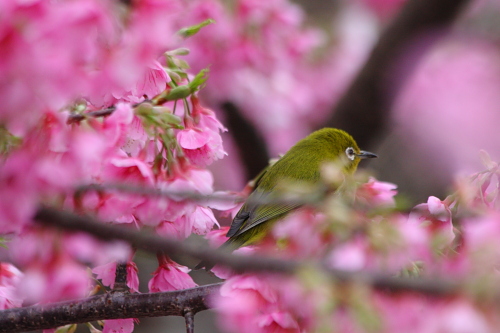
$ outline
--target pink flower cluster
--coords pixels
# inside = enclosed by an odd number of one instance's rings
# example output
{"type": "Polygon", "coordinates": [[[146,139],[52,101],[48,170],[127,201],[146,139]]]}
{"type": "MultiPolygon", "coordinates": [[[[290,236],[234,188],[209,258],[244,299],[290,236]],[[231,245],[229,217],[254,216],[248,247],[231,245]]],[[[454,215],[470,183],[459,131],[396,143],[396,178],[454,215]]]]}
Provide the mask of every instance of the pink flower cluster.
{"type": "Polygon", "coordinates": [[[15,0],[0,3],[0,47],[3,51],[0,60],[0,98],[2,102],[0,109],[0,118],[14,134],[27,133],[40,119],[47,109],[56,110],[66,106],[76,98],[85,97],[98,108],[120,100],[137,101],[144,95],[152,96],[165,88],[166,75],[156,60],[175,41],[171,37],[175,32],[173,16],[181,9],[177,1],[141,1],[134,4],[133,8],[117,8],[117,4],[93,0],[62,1],[54,2],[37,0],[28,2],[15,0]],[[125,16],[121,18],[116,14],[122,10],[125,16]]]}
{"type": "MultiPolygon", "coordinates": [[[[161,235],[183,239],[193,233],[204,234],[218,224],[208,202],[198,203],[183,196],[157,197],[113,190],[113,185],[120,184],[177,193],[213,194],[213,176],[206,168],[212,162],[225,156],[220,133],[225,130],[212,111],[204,107],[196,96],[199,86],[190,85],[188,94],[167,102],[149,100],[178,86],[192,84],[192,78],[171,54],[167,62],[161,57],[168,49],[180,44],[181,38],[176,33],[184,4],[180,1],[134,1],[129,5],[91,0],[57,1],[15,1],[0,3],[0,72],[0,123],[20,140],[10,149],[0,165],[0,232],[10,239],[7,257],[22,270],[15,282],[0,280],[3,307],[9,307],[38,302],[49,302],[86,296],[92,290],[93,280],[86,267],[91,267],[104,286],[113,287],[117,262],[127,263],[127,284],[131,291],[138,292],[138,275],[130,246],[120,243],[100,243],[85,235],[62,233],[36,226],[31,219],[42,204],[94,216],[109,223],[125,224],[133,228],[150,227],[161,235]],[[76,192],[78,185],[102,184],[102,189],[76,192]],[[111,105],[104,118],[98,114],[111,105]]],[[[159,256],[160,265],[149,284],[150,291],[181,289],[195,285],[187,273],[188,269],[173,262],[165,256],[159,256]]]]}
{"type": "MultiPolygon", "coordinates": [[[[319,48],[327,46],[327,38],[324,32],[306,25],[304,12],[296,5],[286,0],[242,0],[234,2],[234,9],[223,5],[222,1],[214,0],[199,0],[191,2],[184,24],[189,25],[211,18],[217,22],[200,31],[200,38],[193,38],[186,42],[191,51],[187,59],[196,72],[210,65],[211,74],[208,83],[201,96],[213,109],[219,109],[223,102],[230,101],[237,105],[245,115],[264,135],[273,154],[282,153],[297,141],[309,133],[328,113],[331,106],[360,62],[366,46],[354,50],[342,42],[335,49],[329,48],[321,58],[319,48]]],[[[340,36],[339,39],[350,38],[349,43],[363,43],[355,36],[340,36]]]]}
{"type": "MultiPolygon", "coordinates": [[[[331,268],[355,272],[375,272],[394,275],[440,277],[473,281],[491,281],[492,286],[498,283],[497,268],[500,262],[500,248],[497,241],[500,236],[500,216],[496,203],[498,199],[498,182],[493,180],[500,175],[498,165],[484,155],[488,170],[462,180],[457,185],[458,191],[443,201],[431,196],[426,203],[417,205],[408,215],[395,211],[395,185],[372,179],[358,186],[352,208],[339,214],[315,213],[307,209],[300,210],[276,225],[270,243],[274,243],[274,254],[288,259],[323,262],[331,268]],[[461,227],[458,233],[452,222],[458,218],[461,227]],[[345,226],[342,216],[348,216],[349,225],[345,226]]],[[[327,327],[336,331],[358,333],[371,331],[396,332],[436,332],[444,333],[479,332],[494,332],[500,324],[488,309],[477,305],[480,298],[460,296],[438,298],[408,292],[388,293],[373,290],[354,284],[336,284],[322,273],[311,268],[293,278],[264,275],[238,275],[230,274],[216,266],[214,273],[228,278],[219,295],[213,299],[214,308],[221,313],[220,325],[229,332],[295,332],[312,331],[327,327]]],[[[270,253],[266,241],[252,250],[270,253]]]]}

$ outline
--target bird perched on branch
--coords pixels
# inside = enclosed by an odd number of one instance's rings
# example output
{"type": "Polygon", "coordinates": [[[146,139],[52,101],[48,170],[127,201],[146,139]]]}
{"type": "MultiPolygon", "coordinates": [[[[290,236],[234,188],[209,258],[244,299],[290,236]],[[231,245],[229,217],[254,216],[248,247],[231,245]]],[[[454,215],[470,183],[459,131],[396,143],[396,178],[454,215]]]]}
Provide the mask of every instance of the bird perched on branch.
{"type": "MultiPolygon", "coordinates": [[[[342,172],[346,175],[354,173],[361,159],[378,157],[373,153],[360,150],[354,139],[347,133],[339,129],[329,128],[324,128],[314,132],[298,142],[274,164],[265,169],[255,180],[254,190],[249,196],[233,220],[227,235],[229,239],[220,247],[231,252],[241,247],[257,243],[266,236],[276,221],[280,220],[290,212],[300,207],[301,203],[285,202],[281,203],[273,202],[265,203],[267,197],[274,192],[282,181],[294,181],[314,184],[320,182],[320,166],[326,162],[341,162],[343,166],[342,172]]],[[[203,261],[194,268],[199,269],[205,267],[208,271],[214,265],[203,261]]]]}

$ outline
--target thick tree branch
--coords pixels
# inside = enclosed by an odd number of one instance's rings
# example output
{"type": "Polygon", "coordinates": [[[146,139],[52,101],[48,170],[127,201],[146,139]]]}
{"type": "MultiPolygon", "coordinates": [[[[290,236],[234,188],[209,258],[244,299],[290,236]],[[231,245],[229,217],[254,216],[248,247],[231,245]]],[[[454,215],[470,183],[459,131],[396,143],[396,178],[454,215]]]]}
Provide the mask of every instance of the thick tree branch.
{"type": "Polygon", "coordinates": [[[368,147],[386,129],[390,120],[390,107],[403,81],[410,73],[426,50],[434,44],[429,40],[419,45],[420,49],[412,54],[411,64],[407,62],[403,72],[401,66],[395,66],[400,60],[404,52],[408,51],[408,47],[418,37],[431,32],[435,33],[441,31],[451,23],[469,0],[409,0],[392,23],[381,36],[377,44],[372,51],[368,60],[336,106],[326,126],[342,128],[354,136],[361,147],[368,147]],[[397,80],[393,79],[397,76],[397,80]]]}
{"type": "Polygon", "coordinates": [[[76,323],[84,323],[98,320],[128,318],[167,316],[169,315],[184,316],[188,313],[192,315],[208,308],[206,301],[208,297],[218,291],[221,284],[219,283],[178,291],[141,294],[133,294],[114,292],[95,296],[84,299],[43,305],[37,305],[29,307],[12,309],[0,311],[0,333],[11,333],[45,329],[76,323]]]}

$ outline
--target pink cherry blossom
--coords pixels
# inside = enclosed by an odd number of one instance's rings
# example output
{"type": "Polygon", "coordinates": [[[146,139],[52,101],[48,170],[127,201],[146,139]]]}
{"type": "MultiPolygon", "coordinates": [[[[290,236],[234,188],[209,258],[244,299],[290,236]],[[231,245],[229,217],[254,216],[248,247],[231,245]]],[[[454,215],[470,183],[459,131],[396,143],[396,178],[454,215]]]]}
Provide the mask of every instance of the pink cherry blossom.
{"type": "Polygon", "coordinates": [[[116,37],[116,27],[110,19],[110,11],[105,3],[91,0],[78,0],[80,1],[58,2],[32,1],[28,3],[21,1],[11,1],[7,4],[2,5],[2,22],[0,26],[1,35],[6,37],[0,41],[2,50],[6,51],[0,62],[0,67],[3,74],[0,83],[0,91],[2,103],[0,114],[1,121],[8,123],[9,129],[19,134],[25,134],[40,119],[45,108],[59,109],[74,98],[88,90],[86,67],[97,65],[103,51],[99,49],[116,37]]]}
{"type": "Polygon", "coordinates": [[[39,303],[37,302],[47,303],[71,299],[83,298],[87,295],[91,287],[91,279],[85,267],[68,260],[61,258],[61,260],[52,262],[49,266],[39,266],[33,265],[24,271],[24,276],[20,283],[18,290],[19,295],[24,298],[28,304],[39,303]]]}
{"type": "Polygon", "coordinates": [[[285,257],[290,257],[298,260],[311,257],[320,256],[331,241],[331,237],[322,229],[326,226],[325,216],[319,213],[315,214],[312,210],[302,209],[289,215],[283,220],[278,222],[274,227],[272,233],[274,237],[270,244],[264,243],[264,246],[270,245],[271,249],[276,247],[276,242],[284,241],[286,245],[284,247],[285,253],[285,257]]]}
{"type": "Polygon", "coordinates": [[[131,124],[134,119],[134,112],[130,104],[124,103],[116,103],[115,109],[111,115],[105,118],[102,122],[98,121],[92,121],[91,124],[98,129],[100,129],[102,134],[106,137],[106,142],[109,147],[121,146],[125,143],[127,131],[131,124]]]}
{"type": "MultiPolygon", "coordinates": [[[[219,319],[219,324],[224,330],[229,332],[236,331],[244,333],[247,332],[299,332],[307,328],[307,324],[306,312],[309,310],[296,306],[300,299],[292,299],[294,303],[283,302],[287,297],[287,293],[286,289],[290,288],[289,292],[294,295],[293,285],[287,283],[282,279],[276,281],[253,275],[242,275],[240,276],[235,276],[227,280],[220,290],[220,295],[215,296],[212,301],[216,310],[222,315],[219,319]]],[[[306,301],[303,297],[302,301],[306,301]]]]}
{"type": "Polygon", "coordinates": [[[137,321],[136,320],[132,318],[127,318],[129,319],[119,319],[105,320],[104,322],[104,326],[102,332],[103,333],[129,333],[133,332],[134,328],[134,321],[137,321]]]}
{"type": "Polygon", "coordinates": [[[369,181],[361,185],[358,189],[356,195],[358,200],[373,206],[377,206],[394,207],[395,205],[394,197],[397,193],[396,189],[397,187],[396,185],[391,183],[378,181],[374,178],[370,177],[369,181]]]}
{"type": "Polygon", "coordinates": [[[428,198],[427,203],[418,205],[410,213],[408,221],[411,223],[417,223],[430,231],[430,233],[440,238],[441,244],[440,248],[451,244],[455,237],[453,229],[452,219],[450,207],[444,202],[435,197],[432,196],[428,198]]]}
{"type": "MultiPolygon", "coordinates": [[[[394,116],[399,125],[397,128],[408,142],[415,142],[418,146],[419,155],[424,154],[431,165],[434,173],[438,175],[453,175],[459,173],[471,174],[484,169],[477,154],[482,149],[488,151],[496,161],[500,158],[498,141],[494,139],[497,132],[496,124],[500,121],[500,117],[495,111],[500,102],[500,98],[497,92],[500,87],[500,81],[498,65],[498,49],[494,44],[487,40],[466,35],[454,34],[429,50],[421,60],[408,79],[404,87],[397,96],[394,107],[394,116]],[[469,112],[474,108],[478,112],[469,112]],[[423,95],[428,97],[422,100],[423,95]]],[[[418,163],[410,157],[402,153],[401,158],[408,163],[418,163]]],[[[487,1],[491,5],[495,2],[487,1]]],[[[426,161],[417,161],[421,164],[426,161]]]]}
{"type": "Polygon", "coordinates": [[[148,285],[150,292],[171,291],[192,288],[197,285],[188,274],[190,270],[186,267],[178,264],[170,260],[164,256],[159,256],[159,266],[153,274],[153,278],[149,281],[148,285]]]}
{"type": "MultiPolygon", "coordinates": [[[[223,227],[219,229],[215,229],[211,231],[205,236],[208,241],[210,246],[214,248],[219,248],[228,238],[224,235],[226,235],[230,227],[223,227]]],[[[211,272],[218,277],[222,279],[228,279],[235,275],[234,271],[222,265],[215,265],[211,270],[211,272]]],[[[248,246],[240,248],[233,252],[234,254],[239,255],[248,255],[256,252],[256,246],[248,246]]]]}
{"type": "Polygon", "coordinates": [[[65,115],[51,112],[47,112],[37,129],[26,135],[23,144],[10,153],[9,157],[0,167],[0,194],[2,198],[0,206],[0,230],[7,232],[18,232],[29,222],[42,198],[49,198],[56,195],[63,196],[76,186],[92,178],[92,172],[97,170],[97,162],[104,159],[103,138],[98,134],[86,128],[72,127],[65,125],[65,115]],[[13,193],[17,194],[16,200],[13,200],[13,193]]]}
{"type": "Polygon", "coordinates": [[[142,223],[151,226],[159,227],[157,231],[163,235],[167,235],[172,230],[172,236],[183,238],[195,230],[206,232],[216,221],[207,207],[202,208],[193,204],[187,200],[185,194],[189,195],[189,193],[209,194],[213,193],[213,177],[210,171],[192,166],[188,166],[175,172],[173,176],[169,179],[160,180],[156,183],[156,187],[164,191],[172,193],[168,199],[164,198],[156,198],[152,197],[147,199],[140,205],[136,209],[135,214],[142,223]],[[188,215],[194,213],[199,213],[202,220],[195,220],[188,215]]]}
{"type": "Polygon", "coordinates": [[[174,192],[176,191],[181,192],[186,192],[193,191],[197,192],[201,194],[209,194],[213,192],[213,177],[210,171],[198,168],[192,167],[188,167],[182,174],[178,174],[176,178],[169,182],[161,185],[161,188],[167,190],[174,192]]]}
{"type": "MultiPolygon", "coordinates": [[[[307,133],[326,116],[328,110],[359,66],[370,46],[362,36],[342,35],[346,29],[335,27],[334,33],[338,42],[338,48],[329,48],[324,54],[324,58],[315,57],[315,61],[310,61],[312,54],[317,48],[324,47],[327,41],[322,31],[304,26],[305,17],[304,12],[297,6],[287,1],[275,0],[265,2],[249,0],[237,1],[234,10],[228,10],[216,0],[192,2],[189,12],[184,21],[190,24],[211,18],[218,22],[200,31],[199,37],[188,40],[186,44],[192,51],[187,57],[194,70],[198,71],[210,65],[210,75],[207,86],[201,93],[201,98],[213,108],[218,110],[223,102],[228,101],[235,103],[249,120],[259,128],[267,140],[273,154],[282,153],[307,133]]],[[[352,26],[360,27],[365,22],[355,22],[352,26]]],[[[341,22],[355,21],[355,16],[341,22]]]]}
{"type": "Polygon", "coordinates": [[[174,220],[170,221],[162,221],[156,229],[157,232],[161,235],[170,236],[170,237],[174,236],[180,239],[186,239],[191,233],[200,234],[205,234],[212,229],[215,225],[220,226],[215,218],[211,209],[200,206],[190,205],[185,207],[185,213],[174,220]]]}
{"type": "Polygon", "coordinates": [[[121,262],[126,261],[131,257],[132,253],[131,247],[127,243],[119,241],[113,242],[105,242],[96,240],[95,238],[85,233],[73,233],[64,236],[63,241],[65,251],[73,258],[78,261],[83,263],[87,263],[95,265],[101,265],[113,261],[119,261],[121,262]]]}
{"type": "Polygon", "coordinates": [[[17,269],[14,265],[7,263],[0,263],[0,310],[2,310],[21,306],[24,298],[20,298],[17,294],[17,290],[20,281],[23,277],[23,273],[17,269]]]}
{"type": "MultiPolygon", "coordinates": [[[[96,278],[101,280],[103,285],[108,287],[113,288],[115,283],[117,262],[115,261],[99,266],[92,269],[92,273],[97,274],[96,278]]],[[[127,262],[126,270],[127,272],[127,281],[126,283],[129,288],[131,292],[139,292],[138,287],[139,289],[138,268],[134,262],[127,262]]]]}
{"type": "Polygon", "coordinates": [[[96,267],[92,269],[92,273],[97,274],[96,278],[101,280],[103,285],[108,287],[113,288],[116,276],[116,267],[117,263],[115,262],[109,262],[109,263],[99,266],[96,267]]]}
{"type": "Polygon", "coordinates": [[[191,117],[186,120],[186,129],[179,131],[177,138],[180,145],[184,150],[191,162],[200,166],[206,166],[228,154],[223,149],[220,133],[226,131],[223,125],[215,118],[215,114],[210,110],[201,106],[200,101],[195,97],[191,97],[192,106],[191,117]]]}
{"type": "Polygon", "coordinates": [[[137,265],[133,262],[129,261],[131,262],[127,262],[127,281],[126,283],[128,287],[129,287],[131,292],[139,292],[139,284],[138,269],[137,265]]]}
{"type": "Polygon", "coordinates": [[[335,249],[332,253],[330,258],[332,267],[348,271],[359,271],[366,268],[370,262],[370,258],[367,252],[367,244],[362,239],[358,238],[359,239],[352,240],[347,243],[341,245],[335,249]]]}
{"type": "Polygon", "coordinates": [[[470,302],[465,299],[446,299],[438,300],[426,297],[422,295],[408,293],[396,296],[385,295],[381,293],[377,293],[373,299],[383,321],[384,332],[401,332],[418,333],[422,332],[441,333],[468,333],[477,332],[486,333],[495,332],[485,313],[483,313],[470,302]]]}

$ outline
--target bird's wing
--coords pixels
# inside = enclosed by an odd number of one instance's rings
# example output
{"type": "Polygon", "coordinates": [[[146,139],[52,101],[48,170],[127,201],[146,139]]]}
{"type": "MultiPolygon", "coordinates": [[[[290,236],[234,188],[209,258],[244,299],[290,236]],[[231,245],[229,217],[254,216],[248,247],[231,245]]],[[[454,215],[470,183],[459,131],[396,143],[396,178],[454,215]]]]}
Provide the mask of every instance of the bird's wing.
{"type": "Polygon", "coordinates": [[[235,217],[226,236],[229,237],[237,236],[254,227],[262,223],[281,216],[302,205],[295,203],[272,203],[268,204],[262,203],[269,194],[263,191],[255,190],[249,197],[244,205],[235,217]]]}
{"type": "MultiPolygon", "coordinates": [[[[235,217],[232,222],[229,230],[226,235],[226,237],[231,237],[235,235],[244,223],[250,216],[250,212],[256,208],[256,204],[249,204],[245,203],[239,211],[235,217]]],[[[269,169],[270,165],[269,165],[261,171],[253,180],[253,188],[256,189],[260,181],[269,169]]],[[[255,196],[253,192],[249,197],[255,196]]]]}
{"type": "Polygon", "coordinates": [[[232,222],[229,230],[226,235],[226,237],[231,237],[235,235],[246,220],[247,220],[250,215],[250,213],[246,211],[242,212],[241,208],[240,210],[235,217],[232,222]]]}

